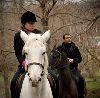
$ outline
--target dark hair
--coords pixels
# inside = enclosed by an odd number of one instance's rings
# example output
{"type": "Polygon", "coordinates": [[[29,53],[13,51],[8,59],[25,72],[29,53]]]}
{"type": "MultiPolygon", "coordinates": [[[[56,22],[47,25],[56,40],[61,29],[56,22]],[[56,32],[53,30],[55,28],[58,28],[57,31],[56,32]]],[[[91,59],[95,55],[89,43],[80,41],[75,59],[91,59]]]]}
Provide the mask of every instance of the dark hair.
{"type": "Polygon", "coordinates": [[[67,33],[63,35],[63,38],[64,40],[66,35],[70,35],[71,34],[67,33]]]}
{"type": "Polygon", "coordinates": [[[29,11],[28,11],[24,13],[21,18],[21,23],[24,24],[27,22],[37,22],[35,14],[29,11]]]}

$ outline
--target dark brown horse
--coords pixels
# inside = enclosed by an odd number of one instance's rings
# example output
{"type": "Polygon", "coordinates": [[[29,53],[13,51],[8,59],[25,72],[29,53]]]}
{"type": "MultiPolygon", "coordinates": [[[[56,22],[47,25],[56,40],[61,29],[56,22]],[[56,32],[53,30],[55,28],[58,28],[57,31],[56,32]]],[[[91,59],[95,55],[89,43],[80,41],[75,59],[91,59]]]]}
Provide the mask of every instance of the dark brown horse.
{"type": "Polygon", "coordinates": [[[59,74],[59,97],[57,98],[78,98],[78,93],[77,88],[75,82],[72,78],[72,74],[69,67],[69,60],[68,62],[67,57],[63,51],[61,52],[60,53],[57,49],[53,49],[53,50],[50,55],[49,59],[49,63],[52,68],[57,69],[57,70],[59,74]]]}

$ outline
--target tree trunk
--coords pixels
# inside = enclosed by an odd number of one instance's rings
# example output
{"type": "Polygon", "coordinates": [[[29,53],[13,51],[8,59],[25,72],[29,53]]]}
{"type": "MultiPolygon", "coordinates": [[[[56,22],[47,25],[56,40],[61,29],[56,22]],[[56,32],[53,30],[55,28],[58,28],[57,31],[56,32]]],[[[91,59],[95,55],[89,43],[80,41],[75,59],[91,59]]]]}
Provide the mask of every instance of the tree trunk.
{"type": "MultiPolygon", "coordinates": [[[[0,54],[1,56],[0,60],[1,58],[1,62],[0,63],[2,64],[0,64],[2,67],[1,66],[2,70],[1,68],[4,80],[4,83],[5,95],[6,98],[10,98],[9,90],[8,85],[9,81],[8,83],[8,75],[7,71],[8,73],[7,69],[6,71],[7,67],[5,64],[5,57],[3,52],[0,54]]],[[[4,13],[3,15],[4,9],[4,3],[7,3],[5,2],[7,1],[3,0],[0,2],[1,7],[0,5],[1,10],[0,8],[1,16],[0,15],[1,20],[1,23],[0,28],[1,26],[0,37],[0,41],[1,43],[0,42],[1,46],[0,48],[2,52],[3,50],[4,52],[5,48],[5,39],[4,26],[4,13]]]]}

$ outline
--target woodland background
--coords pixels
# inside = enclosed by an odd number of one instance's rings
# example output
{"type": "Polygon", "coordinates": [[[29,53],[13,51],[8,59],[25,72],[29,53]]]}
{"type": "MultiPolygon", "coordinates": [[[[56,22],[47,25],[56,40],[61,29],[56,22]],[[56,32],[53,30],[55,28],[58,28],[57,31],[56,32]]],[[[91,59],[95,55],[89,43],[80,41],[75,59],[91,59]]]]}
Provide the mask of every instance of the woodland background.
{"type": "Polygon", "coordinates": [[[50,52],[55,45],[57,45],[61,44],[63,34],[68,32],[72,35],[73,39],[73,40],[79,48],[83,58],[83,60],[79,65],[79,67],[83,76],[86,80],[88,92],[87,94],[87,98],[100,98],[100,0],[0,0],[0,98],[11,98],[10,95],[10,82],[13,76],[16,71],[18,64],[18,62],[15,56],[14,52],[13,43],[13,39],[15,34],[21,27],[20,18],[23,13],[29,10],[35,13],[38,21],[36,24],[36,27],[44,32],[45,30],[50,29],[51,31],[51,38],[48,45],[48,51],[50,52]]]}

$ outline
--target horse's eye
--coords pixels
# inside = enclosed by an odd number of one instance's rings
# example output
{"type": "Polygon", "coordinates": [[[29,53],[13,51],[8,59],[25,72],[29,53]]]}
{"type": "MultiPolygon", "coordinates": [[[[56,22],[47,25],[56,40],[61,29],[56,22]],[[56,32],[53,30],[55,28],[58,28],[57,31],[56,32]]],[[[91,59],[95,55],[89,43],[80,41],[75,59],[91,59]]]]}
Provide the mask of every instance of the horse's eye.
{"type": "Polygon", "coordinates": [[[30,76],[30,73],[28,73],[28,76],[30,76]]]}
{"type": "Polygon", "coordinates": [[[46,53],[44,52],[41,54],[44,55],[46,53]]]}
{"type": "Polygon", "coordinates": [[[26,52],[23,54],[28,55],[28,53],[26,52]]]}

